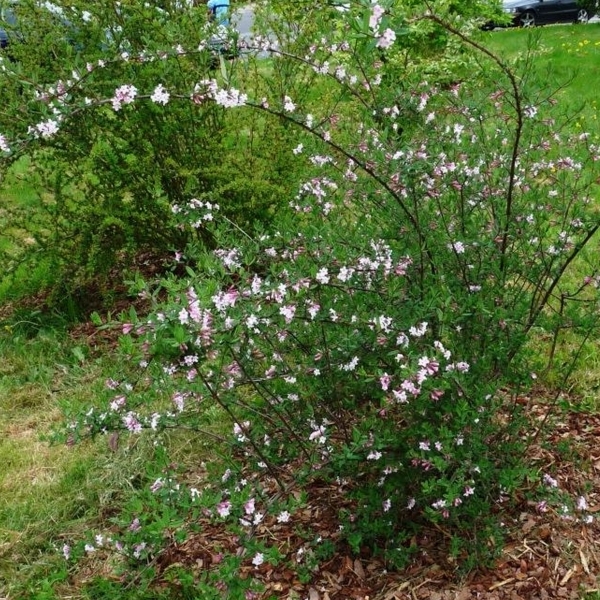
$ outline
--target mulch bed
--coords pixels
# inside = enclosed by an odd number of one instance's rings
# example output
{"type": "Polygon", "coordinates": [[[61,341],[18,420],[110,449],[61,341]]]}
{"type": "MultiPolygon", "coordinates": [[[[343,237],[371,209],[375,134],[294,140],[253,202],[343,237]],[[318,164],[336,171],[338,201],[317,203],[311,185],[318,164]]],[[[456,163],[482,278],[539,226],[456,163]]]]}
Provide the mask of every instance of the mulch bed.
{"type": "MultiPolygon", "coordinates": [[[[275,566],[266,562],[259,566],[252,565],[252,556],[244,556],[240,576],[258,581],[265,587],[265,593],[246,596],[251,600],[261,600],[270,598],[320,600],[516,600],[579,599],[587,592],[600,590],[600,525],[594,513],[600,512],[600,447],[596,444],[600,431],[600,416],[573,412],[552,424],[552,432],[543,443],[530,447],[530,459],[539,465],[540,473],[551,473],[558,481],[561,489],[576,497],[584,495],[588,503],[587,515],[593,517],[590,523],[584,523],[578,511],[566,517],[556,506],[541,512],[537,503],[523,501],[516,514],[506,515],[507,544],[493,569],[475,571],[464,577],[459,576],[457,566],[444,551],[444,531],[433,529],[415,541],[419,549],[409,567],[401,572],[387,572],[381,560],[367,555],[356,557],[340,543],[334,558],[320,564],[303,582],[289,565],[302,555],[308,532],[312,538],[320,537],[336,543],[339,536],[337,514],[347,501],[346,496],[335,486],[317,483],[304,491],[308,497],[305,507],[287,523],[277,523],[274,517],[268,517],[252,532],[255,537],[279,548],[286,558],[275,566]],[[305,535],[297,535],[300,528],[305,535]]],[[[208,518],[199,523],[202,532],[191,534],[183,544],[171,544],[157,559],[157,571],[162,574],[173,565],[184,566],[199,574],[216,567],[223,555],[241,553],[239,541],[225,526],[208,518]]],[[[535,422],[544,420],[545,409],[540,405],[529,408],[535,422]]]]}

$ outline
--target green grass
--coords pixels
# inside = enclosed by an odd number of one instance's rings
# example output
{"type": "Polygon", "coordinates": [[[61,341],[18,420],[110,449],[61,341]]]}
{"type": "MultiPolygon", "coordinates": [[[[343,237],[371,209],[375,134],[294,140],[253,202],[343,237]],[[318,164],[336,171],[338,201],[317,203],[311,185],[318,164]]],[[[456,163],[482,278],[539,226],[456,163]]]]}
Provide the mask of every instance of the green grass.
{"type": "Polygon", "coordinates": [[[62,420],[61,404],[75,408],[94,403],[106,374],[112,371],[110,359],[86,360],[55,322],[47,329],[16,324],[0,333],[0,353],[3,358],[0,364],[0,483],[0,597],[45,597],[42,591],[59,581],[65,591],[70,588],[68,568],[60,553],[63,544],[83,537],[87,531],[106,526],[106,516],[116,504],[122,502],[131,486],[131,476],[143,472],[142,447],[124,447],[113,454],[106,452],[106,439],[69,448],[63,444],[50,444],[44,439],[62,420]]]}
{"type": "MultiPolygon", "coordinates": [[[[600,24],[565,26],[550,26],[531,29],[505,29],[482,33],[481,40],[486,47],[509,64],[518,65],[531,52],[535,72],[533,76],[541,79],[548,94],[558,90],[554,97],[558,101],[557,110],[559,115],[568,115],[570,129],[576,132],[589,132],[596,143],[600,137],[600,123],[599,119],[600,101],[597,92],[597,83],[600,79],[600,24]]],[[[579,355],[575,375],[571,377],[569,390],[580,399],[580,408],[596,411],[600,408],[597,397],[600,384],[600,355],[596,337],[592,336],[586,342],[579,355]]],[[[562,372],[580,349],[581,338],[572,332],[564,332],[555,359],[554,367],[543,375],[549,385],[560,384],[562,380],[562,372]]],[[[582,258],[571,265],[570,272],[576,289],[583,277],[593,271],[597,262],[592,251],[583,253],[582,258]]],[[[549,341],[542,335],[534,343],[544,345],[549,341]]]]}
{"type": "MultiPolygon", "coordinates": [[[[106,379],[125,370],[115,351],[109,352],[107,347],[96,353],[75,338],[56,316],[35,315],[29,318],[3,320],[0,332],[0,474],[0,598],[34,598],[38,600],[71,597],[81,599],[98,597],[98,591],[88,586],[91,580],[110,569],[103,556],[90,555],[75,567],[62,558],[62,548],[65,543],[82,542],[97,533],[110,534],[111,522],[137,491],[158,475],[148,470],[154,450],[151,441],[143,435],[121,437],[117,448],[110,451],[105,437],[71,446],[61,443],[50,443],[52,433],[65,423],[65,414],[74,414],[93,406],[100,406],[106,379]]],[[[164,436],[172,460],[189,468],[190,478],[198,469],[198,463],[215,455],[212,440],[182,432],[173,432],[164,436]]],[[[209,419],[219,423],[219,415],[208,415],[209,419]]]]}
{"type": "Polygon", "coordinates": [[[571,112],[583,111],[576,127],[584,127],[599,131],[598,111],[600,107],[597,90],[597,83],[600,79],[600,24],[589,24],[584,26],[580,25],[554,27],[550,26],[531,29],[503,29],[482,34],[482,40],[486,47],[505,60],[512,62],[522,60],[530,48],[535,52],[534,64],[539,77],[543,78],[549,88],[563,86],[558,95],[558,99],[571,112]]]}

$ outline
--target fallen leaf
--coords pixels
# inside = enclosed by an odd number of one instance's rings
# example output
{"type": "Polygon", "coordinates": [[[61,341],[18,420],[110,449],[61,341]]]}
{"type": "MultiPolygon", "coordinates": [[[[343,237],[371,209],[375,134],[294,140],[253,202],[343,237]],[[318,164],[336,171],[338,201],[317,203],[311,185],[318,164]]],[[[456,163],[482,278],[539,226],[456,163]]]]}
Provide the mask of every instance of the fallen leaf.
{"type": "Polygon", "coordinates": [[[108,440],[108,444],[109,448],[112,452],[116,452],[118,449],[119,437],[119,433],[117,432],[113,432],[110,436],[108,440]]]}
{"type": "Polygon", "coordinates": [[[353,570],[359,579],[365,579],[365,572],[362,565],[361,561],[359,559],[355,559],[354,563],[354,567],[353,570]]]}

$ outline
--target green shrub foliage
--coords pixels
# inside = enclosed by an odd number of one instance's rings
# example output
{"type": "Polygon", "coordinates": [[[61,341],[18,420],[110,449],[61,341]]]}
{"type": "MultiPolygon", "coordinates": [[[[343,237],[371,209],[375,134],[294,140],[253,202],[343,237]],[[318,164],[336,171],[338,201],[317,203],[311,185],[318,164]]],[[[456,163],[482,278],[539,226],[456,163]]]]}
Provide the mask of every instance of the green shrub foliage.
{"type": "MultiPolygon", "coordinates": [[[[44,193],[35,227],[15,209],[11,214],[13,225],[26,231],[38,243],[29,252],[42,249],[55,270],[55,284],[61,293],[106,276],[113,265],[127,266],[142,252],[163,256],[166,252],[184,248],[186,240],[171,218],[171,207],[195,195],[210,194],[221,202],[225,215],[247,228],[271,219],[283,196],[291,194],[293,175],[289,134],[277,123],[268,125],[251,113],[232,115],[214,103],[189,102],[195,86],[215,76],[215,56],[207,50],[207,39],[216,32],[207,22],[205,6],[185,6],[181,3],[131,3],[95,2],[93,7],[22,1],[11,9],[18,18],[14,31],[9,28],[10,44],[2,58],[3,111],[0,128],[5,139],[12,139],[11,151],[3,157],[9,163],[24,153],[32,154],[31,167],[20,176],[44,193]],[[120,86],[132,84],[146,100],[133,109],[125,104],[117,111],[109,99],[120,86]],[[53,137],[58,126],[64,135],[53,137]],[[35,148],[32,140],[41,142],[42,148],[35,148]],[[168,100],[169,110],[162,110],[168,100]]],[[[232,63],[223,62],[223,74],[232,69],[232,63]]],[[[22,258],[19,253],[10,257],[13,266],[22,258]]]]}

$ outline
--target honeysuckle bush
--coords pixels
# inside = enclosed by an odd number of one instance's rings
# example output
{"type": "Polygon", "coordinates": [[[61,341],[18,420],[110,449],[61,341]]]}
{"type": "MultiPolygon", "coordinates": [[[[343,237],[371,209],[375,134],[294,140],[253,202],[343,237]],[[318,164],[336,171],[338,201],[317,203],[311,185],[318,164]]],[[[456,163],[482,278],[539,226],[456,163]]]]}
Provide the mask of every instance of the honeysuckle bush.
{"type": "MultiPolygon", "coordinates": [[[[334,543],[379,554],[391,565],[402,566],[419,547],[409,542],[433,524],[450,534],[448,552],[468,566],[490,559],[498,549],[503,515],[519,498],[522,481],[542,478],[527,461],[527,447],[533,440],[519,395],[531,388],[543,346],[534,342],[568,327],[589,334],[597,301],[595,267],[583,260],[599,226],[595,201],[599,140],[565,130],[551,90],[538,86],[529,60],[509,68],[453,23],[433,14],[421,15],[478,55],[482,69],[451,85],[411,77],[399,84],[396,4],[363,2],[336,16],[340,26],[314,40],[294,38],[289,48],[266,37],[252,42],[259,54],[223,76],[200,78],[187,89],[171,89],[158,81],[128,82],[107,91],[79,79],[75,88],[90,101],[82,106],[74,96],[57,106],[60,118],[35,126],[32,135],[53,140],[68,139],[70,118],[100,108],[110,122],[133,119],[142,106],[168,114],[176,99],[202,109],[253,112],[294,138],[289,151],[304,178],[295,195],[288,196],[274,226],[251,230],[232,220],[210,188],[169,203],[171,218],[188,244],[177,251],[176,277],[137,286],[137,291],[154,302],[150,315],[128,316],[121,345],[140,376],[118,376],[108,382],[107,402],[71,419],[66,434],[70,440],[121,430],[154,437],[167,448],[155,467],[168,466],[167,432],[178,429],[219,441],[226,458],[214,481],[190,490],[168,469],[145,492],[150,508],[134,507],[119,521],[124,539],[112,531],[109,546],[133,560],[155,560],[170,522],[156,506],[163,497],[171,514],[184,515],[188,527],[205,518],[230,527],[238,542],[227,568],[299,560],[261,535],[261,525],[292,522],[299,503],[297,491],[323,480],[345,498],[334,543]],[[297,97],[283,85],[293,74],[311,78],[323,93],[297,97]],[[270,74],[261,61],[264,53],[274,56],[270,74]],[[252,72],[264,78],[254,88],[252,72]]],[[[314,557],[334,550],[316,545],[311,550],[314,557]]],[[[9,158],[15,141],[1,138],[9,158]]],[[[178,535],[186,535],[178,515],[178,535]]]]}
{"type": "MultiPolygon", "coordinates": [[[[298,561],[260,536],[261,525],[293,521],[298,502],[293,492],[321,480],[337,486],[348,500],[340,512],[341,538],[356,552],[369,548],[394,566],[404,565],[417,548],[408,542],[432,522],[450,533],[449,553],[469,567],[491,558],[500,546],[500,526],[526,478],[543,480],[525,458],[531,436],[518,394],[530,389],[537,359],[527,347],[533,333],[561,325],[556,298],[572,306],[594,308],[594,272],[567,272],[598,227],[591,191],[599,149],[584,135],[570,136],[549,128],[543,112],[550,108],[510,86],[517,78],[501,69],[490,78],[443,90],[424,86],[402,98],[402,106],[420,118],[409,141],[395,136],[396,110],[385,107],[378,116],[368,112],[353,146],[344,123],[329,117],[294,149],[313,171],[273,230],[249,236],[221,219],[217,203],[195,198],[172,208],[182,227],[210,231],[218,247],[208,255],[189,245],[178,259],[189,265],[188,276],[137,288],[147,298],[169,294],[148,317],[128,318],[123,346],[141,370],[138,389],[119,379],[112,381],[109,402],[73,422],[69,434],[75,437],[117,430],[160,436],[178,427],[203,436],[223,436],[223,422],[231,428],[232,455],[207,489],[187,489],[162,475],[152,483],[152,490],[181,498],[182,511],[229,525],[245,552],[231,559],[239,566],[298,561]],[[507,88],[497,86],[502,73],[507,77],[507,88]]],[[[281,112],[306,129],[306,115],[288,105],[281,112]]],[[[160,538],[149,522],[153,543],[143,547],[152,556],[160,552],[160,538]]],[[[585,328],[585,310],[570,314],[575,327],[585,328]]],[[[275,110],[262,102],[257,110],[275,110]]]]}

